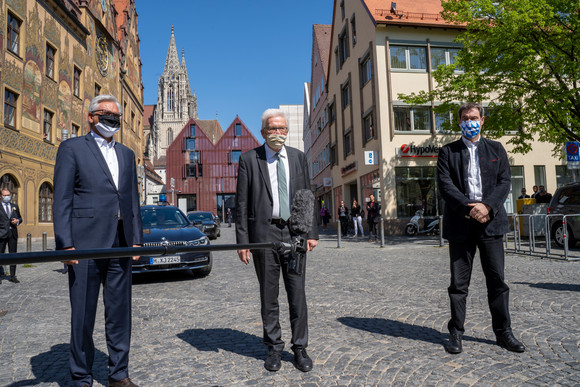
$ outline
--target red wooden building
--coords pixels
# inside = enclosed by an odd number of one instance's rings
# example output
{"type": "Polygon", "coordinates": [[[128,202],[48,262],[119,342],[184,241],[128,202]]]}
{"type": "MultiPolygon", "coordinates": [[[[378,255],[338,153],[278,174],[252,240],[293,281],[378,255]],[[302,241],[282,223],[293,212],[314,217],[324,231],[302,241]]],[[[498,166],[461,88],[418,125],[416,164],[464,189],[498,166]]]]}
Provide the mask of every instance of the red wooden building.
{"type": "Polygon", "coordinates": [[[247,128],[237,115],[224,133],[217,120],[202,120],[190,119],[168,148],[166,155],[166,162],[167,202],[177,205],[180,198],[187,199],[187,211],[201,210],[214,212],[223,218],[222,208],[232,208],[232,213],[235,206],[235,196],[238,162],[240,156],[243,152],[255,148],[261,144],[247,128]],[[175,184],[175,193],[171,191],[170,182],[173,177],[175,184]]]}

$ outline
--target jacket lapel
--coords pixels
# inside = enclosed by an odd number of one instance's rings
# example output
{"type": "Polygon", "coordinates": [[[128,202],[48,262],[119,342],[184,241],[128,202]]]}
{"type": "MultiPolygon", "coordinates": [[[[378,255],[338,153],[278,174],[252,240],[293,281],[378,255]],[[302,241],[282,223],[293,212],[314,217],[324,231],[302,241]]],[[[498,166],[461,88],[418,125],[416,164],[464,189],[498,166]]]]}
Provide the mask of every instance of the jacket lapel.
{"type": "Polygon", "coordinates": [[[87,144],[90,150],[107,177],[112,186],[115,187],[114,181],[110,171],[102,154],[96,142],[91,133],[88,133],[85,137],[87,141],[87,144]]]}
{"type": "Polygon", "coordinates": [[[126,179],[121,179],[124,169],[128,167],[125,163],[125,159],[124,159],[122,150],[118,143],[116,141],[114,148],[116,153],[118,165],[119,172],[119,176],[118,180],[119,180],[118,184],[119,184],[118,190],[121,191],[121,186],[122,182],[126,179]]]}
{"type": "Polygon", "coordinates": [[[268,193],[271,199],[273,199],[272,191],[269,172],[268,165],[266,157],[265,144],[263,146],[259,147],[256,151],[257,162],[260,172],[260,174],[267,188],[268,193]]]}

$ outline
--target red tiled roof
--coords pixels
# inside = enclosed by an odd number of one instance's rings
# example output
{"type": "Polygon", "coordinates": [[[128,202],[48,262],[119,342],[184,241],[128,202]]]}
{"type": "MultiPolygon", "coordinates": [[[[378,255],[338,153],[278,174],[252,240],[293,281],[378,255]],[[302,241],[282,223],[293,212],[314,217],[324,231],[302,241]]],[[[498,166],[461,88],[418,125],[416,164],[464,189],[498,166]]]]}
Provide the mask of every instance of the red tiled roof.
{"type": "Polygon", "coordinates": [[[325,74],[324,74],[326,79],[328,75],[328,63],[330,55],[331,33],[332,29],[332,25],[313,24],[313,33],[317,43],[320,57],[325,74]]]}
{"type": "Polygon", "coordinates": [[[152,126],[153,124],[153,116],[156,105],[144,105],[143,120],[144,126],[152,126]]]}
{"type": "Polygon", "coordinates": [[[224,132],[219,123],[218,120],[196,120],[197,123],[214,145],[219,141],[222,136],[224,132]]]}
{"type": "Polygon", "coordinates": [[[414,25],[435,26],[457,28],[464,28],[461,26],[454,25],[445,21],[441,15],[443,8],[441,4],[441,0],[395,0],[396,8],[395,12],[391,12],[391,1],[387,0],[362,0],[365,4],[376,24],[407,25],[414,25]]]}

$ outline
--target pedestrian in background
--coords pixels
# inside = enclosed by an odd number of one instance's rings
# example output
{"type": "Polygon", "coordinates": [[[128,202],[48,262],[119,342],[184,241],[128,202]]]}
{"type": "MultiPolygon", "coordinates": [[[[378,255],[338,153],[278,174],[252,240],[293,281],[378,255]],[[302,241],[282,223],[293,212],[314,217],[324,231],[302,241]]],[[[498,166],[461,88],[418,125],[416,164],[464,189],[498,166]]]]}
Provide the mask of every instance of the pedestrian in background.
{"type": "Polygon", "coordinates": [[[228,223],[228,227],[230,227],[231,229],[232,217],[232,213],[230,208],[228,208],[227,211],[226,215],[228,223]]]}
{"type": "MultiPolygon", "coordinates": [[[[134,151],[113,140],[113,135],[120,129],[121,107],[115,96],[101,95],[93,98],[89,106],[88,120],[91,131],[85,136],[68,139],[60,144],[57,154],[54,173],[54,227],[56,250],[66,250],[142,246],[143,236],[135,158],[134,151]]],[[[75,386],[91,386],[93,382],[93,363],[95,355],[93,336],[100,286],[103,285],[103,296],[106,339],[109,356],[108,386],[113,387],[136,387],[129,377],[128,367],[131,331],[131,307],[132,263],[130,258],[110,258],[65,261],[69,266],[68,272],[71,314],[70,372],[75,386]]]]}
{"type": "Polygon", "coordinates": [[[443,221],[443,237],[449,241],[451,281],[448,291],[450,300],[451,316],[448,326],[450,337],[446,348],[449,353],[456,354],[462,352],[462,338],[465,331],[466,302],[476,250],[479,249],[480,261],[486,280],[488,302],[492,318],[492,328],[497,340],[498,345],[514,352],[524,352],[526,347],[513,336],[509,308],[509,288],[504,279],[504,262],[503,235],[510,229],[504,203],[509,193],[511,182],[510,166],[507,154],[501,143],[481,137],[480,131],[484,123],[484,110],[479,104],[469,103],[461,106],[458,112],[462,137],[458,140],[444,146],[440,149],[437,165],[438,184],[440,193],[445,202],[443,221]]]}
{"type": "Polygon", "coordinates": [[[530,198],[530,196],[526,194],[526,189],[524,188],[521,189],[521,195],[517,198],[520,199],[530,198]]]}
{"type": "Polygon", "coordinates": [[[342,237],[346,237],[347,235],[348,223],[348,209],[347,209],[343,200],[341,200],[340,204],[337,211],[340,222],[341,229],[341,233],[342,237]]]}
{"type": "MultiPolygon", "coordinates": [[[[1,189],[2,199],[2,211],[0,211],[0,253],[5,253],[6,247],[8,247],[8,253],[17,253],[18,231],[17,227],[21,224],[22,220],[19,208],[16,204],[12,203],[12,194],[10,190],[6,188],[1,189]]],[[[16,265],[10,265],[10,282],[17,283],[21,282],[16,278],[16,265]]],[[[4,267],[0,265],[0,282],[1,284],[1,279],[4,274],[4,267]]]]}
{"type": "Polygon", "coordinates": [[[323,229],[326,229],[328,225],[330,218],[330,212],[326,206],[324,204],[320,212],[320,217],[321,215],[323,225],[323,229]]]}
{"type": "Polygon", "coordinates": [[[353,220],[354,228],[354,236],[358,238],[358,230],[360,230],[361,237],[364,237],[364,233],[362,223],[362,217],[364,216],[364,212],[361,207],[358,203],[356,199],[353,199],[351,210],[351,215],[353,220]]]}
{"type": "Polygon", "coordinates": [[[547,192],[544,185],[540,185],[538,194],[535,196],[536,200],[536,203],[550,203],[552,199],[552,195],[551,194],[547,192]]]}
{"type": "Polygon", "coordinates": [[[538,193],[538,187],[539,186],[535,185],[533,187],[533,192],[531,196],[531,198],[536,198],[536,197],[538,193]]]}
{"type": "Polygon", "coordinates": [[[369,196],[370,201],[367,204],[367,222],[369,226],[369,242],[373,242],[373,234],[377,243],[378,241],[378,224],[380,221],[380,204],[375,201],[375,197],[372,193],[369,196]]]}

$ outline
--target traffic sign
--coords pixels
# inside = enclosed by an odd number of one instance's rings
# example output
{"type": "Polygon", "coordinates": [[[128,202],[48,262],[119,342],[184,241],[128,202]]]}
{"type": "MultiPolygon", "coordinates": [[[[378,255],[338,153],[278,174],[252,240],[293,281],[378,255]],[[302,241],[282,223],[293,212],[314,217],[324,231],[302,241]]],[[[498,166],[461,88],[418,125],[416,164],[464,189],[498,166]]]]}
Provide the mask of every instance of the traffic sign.
{"type": "Polygon", "coordinates": [[[566,147],[567,161],[570,162],[576,162],[580,161],[579,146],[578,142],[573,141],[575,142],[566,142],[566,147]]]}

